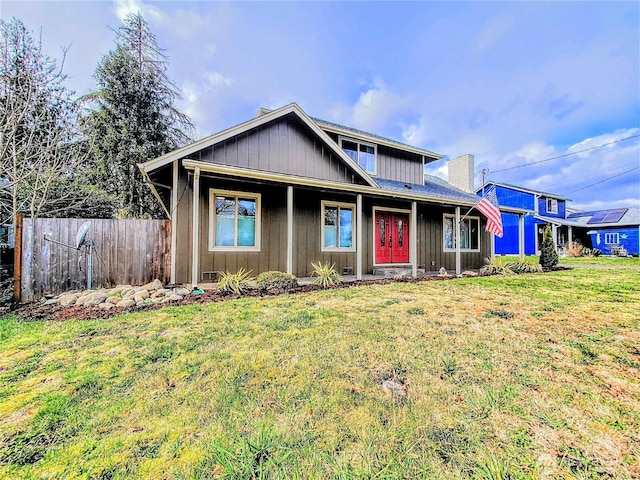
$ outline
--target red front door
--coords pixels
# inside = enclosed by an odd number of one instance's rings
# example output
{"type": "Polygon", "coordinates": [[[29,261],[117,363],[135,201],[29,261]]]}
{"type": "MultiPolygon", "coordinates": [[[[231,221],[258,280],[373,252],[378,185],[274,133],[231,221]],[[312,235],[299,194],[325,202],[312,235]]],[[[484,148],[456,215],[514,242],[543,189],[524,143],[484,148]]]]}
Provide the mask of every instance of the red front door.
{"type": "Polygon", "coordinates": [[[409,263],[409,239],[408,216],[403,214],[384,212],[376,212],[375,221],[376,228],[375,245],[375,264],[409,263]]]}

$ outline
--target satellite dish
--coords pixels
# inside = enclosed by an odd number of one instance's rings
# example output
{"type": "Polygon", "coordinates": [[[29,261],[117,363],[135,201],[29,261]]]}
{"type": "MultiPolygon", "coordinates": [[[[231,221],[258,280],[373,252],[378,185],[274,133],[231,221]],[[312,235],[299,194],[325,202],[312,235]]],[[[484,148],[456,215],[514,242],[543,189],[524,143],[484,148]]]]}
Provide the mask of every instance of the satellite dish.
{"type": "Polygon", "coordinates": [[[83,223],[79,229],[76,236],[76,249],[80,249],[81,246],[85,243],[85,239],[88,231],[91,225],[91,222],[87,221],[88,222],[83,223]]]}

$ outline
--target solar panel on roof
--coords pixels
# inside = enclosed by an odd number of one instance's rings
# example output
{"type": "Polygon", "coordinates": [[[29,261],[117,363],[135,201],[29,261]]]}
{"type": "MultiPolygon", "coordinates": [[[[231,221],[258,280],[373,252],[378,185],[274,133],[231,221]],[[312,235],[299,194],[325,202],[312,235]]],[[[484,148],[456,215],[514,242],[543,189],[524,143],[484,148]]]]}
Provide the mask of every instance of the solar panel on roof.
{"type": "Polygon", "coordinates": [[[587,221],[587,224],[615,223],[619,221],[628,209],[626,208],[617,209],[605,210],[597,212],[587,221]]]}

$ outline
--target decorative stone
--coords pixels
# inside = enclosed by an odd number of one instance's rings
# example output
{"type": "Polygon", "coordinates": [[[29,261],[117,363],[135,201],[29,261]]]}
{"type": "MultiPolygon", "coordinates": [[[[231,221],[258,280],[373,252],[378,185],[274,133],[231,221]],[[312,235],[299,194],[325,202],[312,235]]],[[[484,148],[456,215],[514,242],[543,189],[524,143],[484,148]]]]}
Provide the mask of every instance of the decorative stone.
{"type": "Polygon", "coordinates": [[[128,308],[132,307],[137,304],[134,300],[128,299],[123,299],[114,305],[117,307],[122,308],[128,308]]]}
{"type": "Polygon", "coordinates": [[[154,281],[147,284],[142,287],[146,290],[155,290],[162,289],[163,287],[162,282],[159,281],[161,280],[155,279],[154,281]]]}
{"type": "Polygon", "coordinates": [[[51,298],[53,299],[49,299],[44,302],[44,305],[54,305],[59,303],[59,302],[58,298],[51,298]]]}
{"type": "Polygon", "coordinates": [[[116,304],[121,300],[120,297],[116,296],[111,296],[106,298],[106,303],[116,304]]]}
{"type": "Polygon", "coordinates": [[[94,292],[90,294],[88,299],[84,302],[84,305],[90,306],[94,305],[98,305],[105,302],[106,298],[107,298],[107,294],[103,292],[94,292]]]}
{"type": "Polygon", "coordinates": [[[177,287],[173,289],[173,291],[175,294],[184,296],[189,294],[190,292],[188,289],[179,287],[177,287]]]}
{"type": "Polygon", "coordinates": [[[103,310],[109,310],[115,307],[115,305],[111,303],[105,302],[103,303],[98,304],[98,308],[102,309],[103,310]]]}
{"type": "Polygon", "coordinates": [[[66,307],[73,306],[76,302],[78,299],[78,295],[72,293],[70,294],[65,294],[58,297],[58,301],[61,306],[66,307]]]}
{"type": "Polygon", "coordinates": [[[461,273],[462,277],[474,277],[478,276],[478,273],[473,271],[465,271],[461,273]]]}

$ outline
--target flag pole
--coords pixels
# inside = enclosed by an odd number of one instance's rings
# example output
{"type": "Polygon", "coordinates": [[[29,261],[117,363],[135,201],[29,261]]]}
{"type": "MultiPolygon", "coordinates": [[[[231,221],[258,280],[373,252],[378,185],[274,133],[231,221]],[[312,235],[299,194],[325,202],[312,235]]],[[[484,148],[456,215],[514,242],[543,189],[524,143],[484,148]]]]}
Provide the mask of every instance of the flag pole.
{"type": "Polygon", "coordinates": [[[492,187],[478,199],[478,201],[460,218],[460,222],[462,222],[477,205],[487,196],[488,196],[491,191],[495,189],[495,185],[492,185],[492,187]]]}

